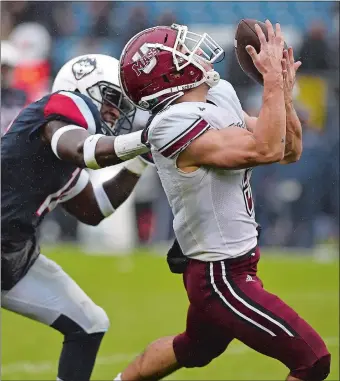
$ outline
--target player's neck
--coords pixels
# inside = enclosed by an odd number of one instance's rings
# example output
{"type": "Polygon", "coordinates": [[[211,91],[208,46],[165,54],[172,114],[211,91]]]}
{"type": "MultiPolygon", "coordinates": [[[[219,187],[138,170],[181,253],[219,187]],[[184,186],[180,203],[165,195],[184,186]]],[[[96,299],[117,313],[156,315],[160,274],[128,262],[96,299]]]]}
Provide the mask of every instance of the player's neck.
{"type": "Polygon", "coordinates": [[[183,96],[179,97],[174,103],[193,102],[206,102],[207,95],[208,93],[209,87],[208,85],[204,83],[197,87],[192,89],[185,92],[183,96]]]}

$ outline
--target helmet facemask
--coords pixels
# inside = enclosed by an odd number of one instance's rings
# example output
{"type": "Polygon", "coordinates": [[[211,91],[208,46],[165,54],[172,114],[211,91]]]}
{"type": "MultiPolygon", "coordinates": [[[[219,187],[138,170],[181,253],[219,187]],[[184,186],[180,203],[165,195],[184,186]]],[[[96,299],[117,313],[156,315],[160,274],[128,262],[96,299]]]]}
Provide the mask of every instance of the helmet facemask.
{"type": "Polygon", "coordinates": [[[225,53],[221,46],[216,42],[206,33],[201,35],[189,31],[187,26],[173,24],[170,28],[177,30],[177,37],[172,52],[173,60],[178,72],[190,64],[193,64],[201,69],[202,62],[212,66],[215,63],[221,62],[224,58],[225,53]]]}
{"type": "Polygon", "coordinates": [[[120,88],[109,82],[101,81],[88,88],[87,87],[87,92],[97,105],[101,112],[103,107],[106,104],[117,109],[120,115],[119,118],[112,122],[105,121],[102,116],[103,126],[106,133],[116,136],[121,134],[130,133],[133,127],[132,124],[135,116],[136,110],[135,106],[123,95],[120,88]]]}

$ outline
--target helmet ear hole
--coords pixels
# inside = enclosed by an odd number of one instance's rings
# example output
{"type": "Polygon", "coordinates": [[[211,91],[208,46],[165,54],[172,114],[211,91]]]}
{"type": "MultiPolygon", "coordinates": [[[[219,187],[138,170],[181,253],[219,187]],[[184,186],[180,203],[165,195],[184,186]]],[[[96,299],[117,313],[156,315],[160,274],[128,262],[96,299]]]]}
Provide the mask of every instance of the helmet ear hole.
{"type": "Polygon", "coordinates": [[[184,69],[182,69],[178,71],[176,70],[171,73],[170,72],[170,77],[174,79],[177,79],[181,77],[184,73],[184,69]]]}

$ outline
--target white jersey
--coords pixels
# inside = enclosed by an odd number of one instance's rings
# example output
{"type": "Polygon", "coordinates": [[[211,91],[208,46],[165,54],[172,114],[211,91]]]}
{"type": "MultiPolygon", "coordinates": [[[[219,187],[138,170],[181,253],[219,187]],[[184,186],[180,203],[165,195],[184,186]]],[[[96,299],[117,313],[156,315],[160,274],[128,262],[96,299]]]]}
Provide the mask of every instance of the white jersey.
{"type": "Polygon", "coordinates": [[[243,111],[238,98],[231,84],[222,79],[218,85],[210,89],[207,100],[212,103],[192,102],[184,102],[170,106],[155,116],[149,127],[149,138],[152,148],[153,157],[163,186],[174,215],[173,227],[177,238],[184,254],[190,257],[205,261],[214,261],[242,255],[246,253],[257,245],[257,234],[253,201],[249,182],[251,174],[251,169],[229,170],[201,167],[192,173],[185,173],[176,167],[176,160],[179,154],[195,139],[210,128],[221,129],[233,125],[245,128],[243,111]]]}
{"type": "Polygon", "coordinates": [[[133,131],[138,131],[144,129],[147,124],[148,120],[149,119],[151,114],[150,113],[149,111],[145,111],[137,108],[135,116],[133,120],[133,131]]]}

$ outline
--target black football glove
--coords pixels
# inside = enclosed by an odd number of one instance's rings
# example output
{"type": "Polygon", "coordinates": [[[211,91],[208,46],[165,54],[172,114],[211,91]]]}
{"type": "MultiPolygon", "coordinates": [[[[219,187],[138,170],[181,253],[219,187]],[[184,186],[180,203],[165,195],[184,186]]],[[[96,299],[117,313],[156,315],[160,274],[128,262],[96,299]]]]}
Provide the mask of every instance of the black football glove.
{"type": "Polygon", "coordinates": [[[189,258],[184,255],[177,240],[176,238],[172,246],[169,250],[167,254],[167,262],[171,272],[174,273],[179,274],[183,274],[189,262],[189,258]]]}
{"type": "Polygon", "coordinates": [[[261,234],[262,230],[262,226],[259,224],[257,224],[257,229],[256,227],[258,234],[257,239],[259,242],[261,234]]]}

